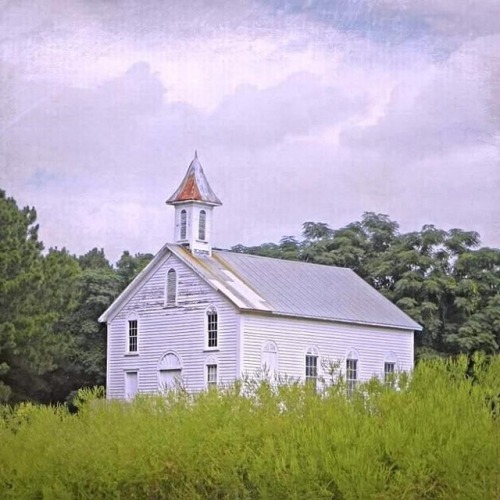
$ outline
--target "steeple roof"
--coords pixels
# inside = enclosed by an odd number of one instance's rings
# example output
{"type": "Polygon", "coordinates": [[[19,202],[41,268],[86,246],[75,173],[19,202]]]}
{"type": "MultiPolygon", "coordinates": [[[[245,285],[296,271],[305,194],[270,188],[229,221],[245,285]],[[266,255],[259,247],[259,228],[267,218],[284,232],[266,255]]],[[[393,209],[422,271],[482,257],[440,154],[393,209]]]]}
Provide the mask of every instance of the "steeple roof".
{"type": "Polygon", "coordinates": [[[178,188],[170,198],[165,203],[174,205],[178,203],[193,201],[199,201],[214,205],[222,205],[221,201],[215,194],[209,184],[202,167],[198,159],[197,152],[195,152],[195,156],[191,163],[183,180],[178,188]]]}

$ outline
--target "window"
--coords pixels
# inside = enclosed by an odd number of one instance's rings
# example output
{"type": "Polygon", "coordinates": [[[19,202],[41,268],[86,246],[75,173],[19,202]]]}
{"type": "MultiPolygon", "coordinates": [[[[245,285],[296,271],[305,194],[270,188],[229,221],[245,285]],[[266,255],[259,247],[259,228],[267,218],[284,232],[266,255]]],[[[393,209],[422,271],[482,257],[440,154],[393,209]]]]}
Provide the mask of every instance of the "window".
{"type": "Polygon", "coordinates": [[[128,352],[133,353],[138,352],[138,319],[128,319],[128,352]]]}
{"type": "Polygon", "coordinates": [[[167,274],[166,295],[166,306],[172,306],[176,305],[177,293],[177,278],[175,269],[170,269],[167,274]]]}
{"type": "Polygon", "coordinates": [[[262,354],[262,368],[264,375],[268,375],[269,377],[273,378],[277,375],[278,371],[278,353],[276,344],[273,342],[266,342],[263,347],[262,354]]]}
{"type": "Polygon", "coordinates": [[[358,367],[357,364],[358,360],[349,358],[346,361],[346,374],[347,392],[350,396],[354,391],[356,387],[358,375],[357,371],[358,367]]]}
{"type": "Polygon", "coordinates": [[[187,231],[187,213],[185,209],[182,209],[180,215],[180,239],[182,240],[186,239],[187,231]]]}
{"type": "Polygon", "coordinates": [[[395,363],[393,362],[385,362],[384,365],[384,381],[386,385],[392,386],[394,385],[395,363]]]}
{"type": "Polygon", "coordinates": [[[393,387],[395,383],[395,376],[397,364],[397,358],[394,352],[387,352],[384,358],[384,383],[389,386],[393,387]]]}
{"type": "Polygon", "coordinates": [[[306,382],[316,387],[317,380],[318,376],[318,358],[319,353],[316,347],[312,347],[307,350],[305,358],[305,376],[306,382]]]}
{"type": "Polygon", "coordinates": [[[136,371],[125,372],[125,399],[130,400],[134,398],[138,391],[138,372],[136,371]]]}
{"type": "Polygon", "coordinates": [[[217,368],[218,368],[217,364],[207,364],[207,387],[209,388],[218,386],[217,385],[217,375],[218,377],[217,368]]]}
{"type": "Polygon", "coordinates": [[[206,239],[206,214],[205,210],[201,210],[199,214],[199,239],[203,241],[206,239]]]}
{"type": "Polygon", "coordinates": [[[218,315],[217,311],[215,307],[212,306],[207,309],[207,344],[208,348],[216,348],[218,345],[218,315]]]}

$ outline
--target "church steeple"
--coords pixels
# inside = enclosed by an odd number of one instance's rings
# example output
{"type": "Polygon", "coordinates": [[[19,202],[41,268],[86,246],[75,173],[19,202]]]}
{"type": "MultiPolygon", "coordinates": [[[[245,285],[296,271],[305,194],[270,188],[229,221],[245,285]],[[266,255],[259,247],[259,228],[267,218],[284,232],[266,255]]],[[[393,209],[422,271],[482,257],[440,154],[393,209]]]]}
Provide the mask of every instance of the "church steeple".
{"type": "Polygon", "coordinates": [[[223,205],[210,186],[198,159],[197,150],[183,180],[178,188],[166,203],[175,206],[175,242],[188,246],[193,253],[211,254],[211,239],[213,207],[223,205]]]}

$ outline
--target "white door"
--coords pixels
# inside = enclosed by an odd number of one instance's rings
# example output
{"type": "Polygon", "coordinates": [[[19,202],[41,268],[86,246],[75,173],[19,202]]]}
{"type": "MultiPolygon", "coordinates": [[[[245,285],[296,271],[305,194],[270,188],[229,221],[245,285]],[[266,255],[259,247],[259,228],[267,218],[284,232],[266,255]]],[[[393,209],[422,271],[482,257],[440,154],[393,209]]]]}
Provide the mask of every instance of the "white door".
{"type": "Polygon", "coordinates": [[[262,353],[262,369],[264,373],[272,379],[278,375],[278,354],[276,344],[273,342],[267,342],[264,346],[262,353]]]}
{"type": "Polygon", "coordinates": [[[159,370],[159,390],[163,392],[164,391],[175,389],[181,381],[181,369],[171,369],[167,370],[159,370]]]}
{"type": "Polygon", "coordinates": [[[125,372],[125,399],[130,400],[134,398],[138,391],[138,372],[125,372]]]}

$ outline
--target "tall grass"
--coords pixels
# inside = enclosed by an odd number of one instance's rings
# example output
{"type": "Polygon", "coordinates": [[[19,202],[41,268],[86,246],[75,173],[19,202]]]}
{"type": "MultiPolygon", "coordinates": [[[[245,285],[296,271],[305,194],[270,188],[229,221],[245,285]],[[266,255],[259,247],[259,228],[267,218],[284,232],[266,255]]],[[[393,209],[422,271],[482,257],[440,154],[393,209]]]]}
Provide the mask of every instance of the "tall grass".
{"type": "Polygon", "coordinates": [[[413,499],[432,498],[455,499],[500,499],[500,358],[487,362],[478,358],[472,371],[466,360],[421,363],[410,378],[401,377],[399,390],[390,389],[373,379],[350,398],[345,398],[345,387],[339,382],[320,395],[310,388],[294,384],[284,384],[276,387],[264,382],[241,382],[222,390],[190,395],[182,391],[159,397],[139,397],[132,403],[99,400],[88,396],[80,399],[78,414],[72,414],[64,407],[47,407],[25,404],[0,410],[0,498],[159,499],[255,499],[413,499]]]}

